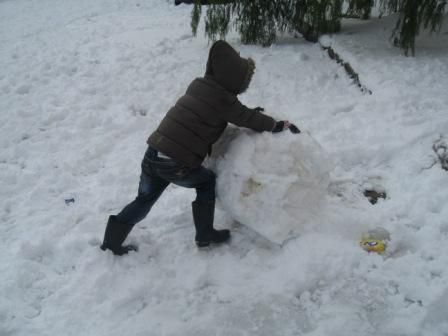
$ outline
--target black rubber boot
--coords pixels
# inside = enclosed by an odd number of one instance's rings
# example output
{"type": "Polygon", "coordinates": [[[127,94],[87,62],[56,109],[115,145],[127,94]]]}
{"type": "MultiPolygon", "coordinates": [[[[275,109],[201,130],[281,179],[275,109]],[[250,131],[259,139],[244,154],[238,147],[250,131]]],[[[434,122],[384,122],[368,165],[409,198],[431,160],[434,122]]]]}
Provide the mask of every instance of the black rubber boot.
{"type": "Polygon", "coordinates": [[[137,246],[131,245],[122,245],[128,235],[132,229],[133,226],[128,225],[121,223],[117,220],[116,216],[110,216],[106,226],[105,234],[103,243],[100,248],[104,251],[107,249],[111,250],[115,255],[120,255],[126,254],[130,251],[136,251],[138,250],[137,246]]]}
{"type": "Polygon", "coordinates": [[[192,203],[192,208],[193,216],[196,232],[195,240],[198,247],[207,247],[212,243],[216,244],[225,242],[229,240],[230,236],[230,230],[216,230],[213,228],[215,201],[205,202],[200,202],[196,201],[192,203]]]}

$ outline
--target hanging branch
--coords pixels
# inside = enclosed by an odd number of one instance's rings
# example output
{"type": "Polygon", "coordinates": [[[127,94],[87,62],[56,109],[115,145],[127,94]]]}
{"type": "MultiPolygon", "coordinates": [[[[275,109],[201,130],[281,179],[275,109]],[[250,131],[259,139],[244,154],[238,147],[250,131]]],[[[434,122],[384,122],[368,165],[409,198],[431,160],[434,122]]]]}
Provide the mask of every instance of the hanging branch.
{"type": "MultiPolygon", "coordinates": [[[[192,30],[195,35],[202,12],[201,5],[208,4],[205,20],[205,32],[209,39],[224,38],[230,29],[231,21],[239,33],[243,43],[257,43],[266,46],[272,44],[275,40],[278,32],[299,32],[306,40],[316,42],[321,34],[338,32],[341,28],[341,19],[344,15],[357,16],[367,20],[370,16],[372,8],[375,4],[375,0],[176,0],[176,3],[194,3],[192,14],[192,30]],[[343,6],[347,7],[347,13],[342,12],[343,6]]],[[[421,28],[428,29],[432,32],[440,31],[446,7],[447,0],[379,0],[382,14],[398,13],[399,15],[396,25],[391,35],[391,39],[394,45],[403,49],[406,55],[415,55],[415,39],[421,28]]]]}

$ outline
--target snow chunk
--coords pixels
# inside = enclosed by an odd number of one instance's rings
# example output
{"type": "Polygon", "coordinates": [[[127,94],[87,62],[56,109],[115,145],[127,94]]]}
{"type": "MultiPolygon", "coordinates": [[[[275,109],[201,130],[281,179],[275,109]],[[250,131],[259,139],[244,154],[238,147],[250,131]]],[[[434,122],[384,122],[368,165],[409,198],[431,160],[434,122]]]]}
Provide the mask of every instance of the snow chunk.
{"type": "Polygon", "coordinates": [[[319,42],[324,48],[328,48],[332,46],[333,42],[332,38],[328,35],[324,35],[319,38],[319,42]]]}
{"type": "Polygon", "coordinates": [[[318,213],[323,205],[327,188],[329,184],[329,162],[321,146],[306,132],[296,135],[286,132],[274,135],[269,133],[258,134],[251,131],[232,128],[227,131],[215,146],[210,164],[217,173],[217,191],[218,205],[231,215],[233,219],[249,227],[274,242],[280,244],[300,233],[306,221],[318,213]]]}

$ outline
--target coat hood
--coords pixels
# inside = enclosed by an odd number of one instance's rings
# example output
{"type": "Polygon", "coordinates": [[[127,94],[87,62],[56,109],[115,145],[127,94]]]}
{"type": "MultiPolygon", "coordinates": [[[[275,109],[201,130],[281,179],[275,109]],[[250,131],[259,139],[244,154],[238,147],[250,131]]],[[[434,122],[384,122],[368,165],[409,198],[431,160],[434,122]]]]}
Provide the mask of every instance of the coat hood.
{"type": "Polygon", "coordinates": [[[241,57],[227,42],[220,40],[213,44],[210,50],[206,70],[206,76],[211,77],[219,84],[227,90],[235,95],[243,93],[248,87],[252,78],[255,68],[255,62],[250,58],[246,59],[241,57]]]}

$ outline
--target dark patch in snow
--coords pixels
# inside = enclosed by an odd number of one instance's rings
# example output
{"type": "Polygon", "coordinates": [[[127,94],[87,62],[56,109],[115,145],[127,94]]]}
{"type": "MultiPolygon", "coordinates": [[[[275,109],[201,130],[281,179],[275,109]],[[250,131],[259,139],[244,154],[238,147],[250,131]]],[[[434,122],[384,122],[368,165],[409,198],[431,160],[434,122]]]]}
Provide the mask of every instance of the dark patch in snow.
{"type": "Polygon", "coordinates": [[[415,304],[416,304],[420,307],[423,307],[423,303],[422,300],[415,300],[405,297],[405,299],[404,300],[408,307],[409,306],[415,304]]]}
{"type": "Polygon", "coordinates": [[[366,189],[363,194],[368,199],[371,204],[376,204],[379,198],[386,199],[387,195],[386,192],[382,191],[379,191],[371,189],[366,189]]]}
{"type": "Polygon", "coordinates": [[[440,139],[436,141],[433,145],[433,150],[437,156],[439,161],[441,164],[442,169],[448,171],[448,145],[446,141],[443,137],[440,137],[440,139]]]}
{"type": "Polygon", "coordinates": [[[135,105],[131,105],[129,108],[130,111],[133,116],[139,116],[137,115],[143,116],[147,116],[148,112],[149,111],[145,108],[137,107],[135,105]]]}

